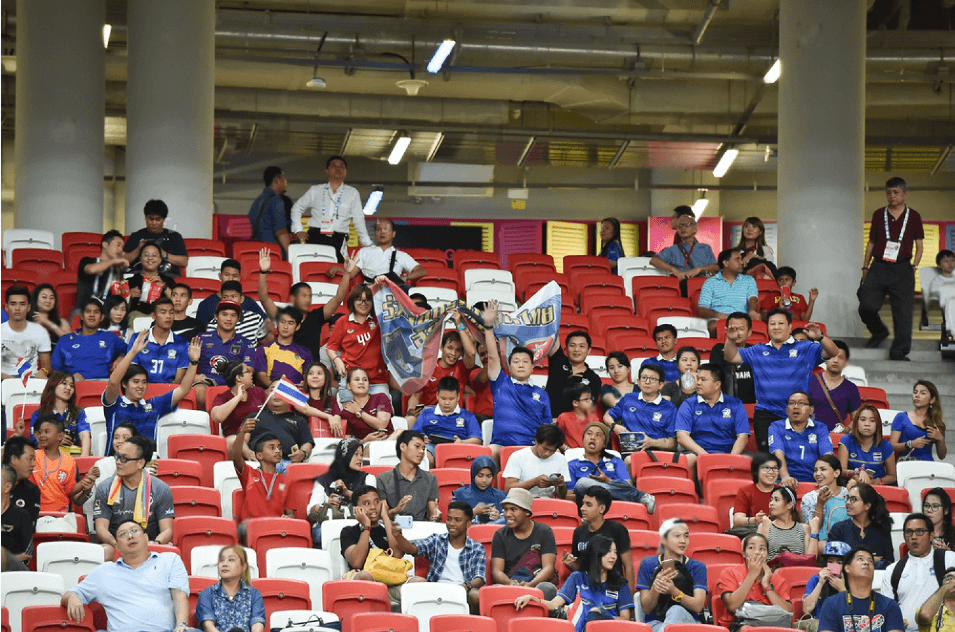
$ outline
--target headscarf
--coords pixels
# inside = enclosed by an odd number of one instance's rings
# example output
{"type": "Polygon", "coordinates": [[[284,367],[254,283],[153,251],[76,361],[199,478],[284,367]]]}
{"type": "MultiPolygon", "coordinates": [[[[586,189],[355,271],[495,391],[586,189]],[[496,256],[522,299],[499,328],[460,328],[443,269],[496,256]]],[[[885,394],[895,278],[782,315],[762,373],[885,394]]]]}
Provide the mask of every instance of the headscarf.
{"type": "Polygon", "coordinates": [[[330,495],[330,486],[340,479],[350,491],[355,492],[366,480],[366,475],[363,471],[351,469],[350,464],[355,453],[362,444],[356,439],[343,439],[336,449],[333,461],[326,473],[317,478],[320,483],[330,495]]]}
{"type": "Polygon", "coordinates": [[[497,476],[497,466],[491,457],[483,455],[474,459],[471,466],[471,483],[456,490],[453,494],[453,499],[463,501],[474,507],[481,503],[494,506],[501,510],[500,502],[507,496],[503,491],[495,488],[492,483],[486,490],[480,490],[474,482],[477,474],[483,469],[490,469],[493,477],[497,476]]]}

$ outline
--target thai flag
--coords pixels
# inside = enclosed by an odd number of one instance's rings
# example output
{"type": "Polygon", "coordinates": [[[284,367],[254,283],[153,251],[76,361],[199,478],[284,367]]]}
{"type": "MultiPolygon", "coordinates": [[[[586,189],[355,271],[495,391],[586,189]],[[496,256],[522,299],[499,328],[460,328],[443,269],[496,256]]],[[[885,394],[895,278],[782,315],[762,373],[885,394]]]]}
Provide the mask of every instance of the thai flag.
{"type": "Polygon", "coordinates": [[[308,396],[303,393],[291,382],[283,376],[275,385],[273,391],[273,395],[285,401],[294,406],[308,406],[308,396]]]}
{"type": "Polygon", "coordinates": [[[19,375],[22,380],[24,386],[26,386],[28,379],[32,376],[33,368],[30,362],[21,357],[17,360],[16,368],[19,375]]]}

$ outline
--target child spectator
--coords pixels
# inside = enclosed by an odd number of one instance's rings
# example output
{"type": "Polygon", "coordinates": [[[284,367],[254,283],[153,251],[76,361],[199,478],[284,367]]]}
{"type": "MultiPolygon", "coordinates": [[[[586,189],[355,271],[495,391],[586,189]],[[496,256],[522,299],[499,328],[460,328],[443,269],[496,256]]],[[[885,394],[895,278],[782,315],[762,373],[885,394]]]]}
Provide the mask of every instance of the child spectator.
{"type": "Polygon", "coordinates": [[[277,311],[277,319],[276,340],[268,345],[262,345],[256,350],[253,361],[256,380],[261,386],[266,386],[274,380],[285,377],[295,384],[302,383],[304,367],[312,363],[312,355],[309,350],[294,341],[294,335],[301,328],[304,317],[301,311],[295,307],[287,306],[277,311]]]}
{"type": "Polygon", "coordinates": [[[501,502],[507,496],[503,491],[496,489],[493,485],[497,472],[497,465],[491,457],[483,455],[474,459],[471,466],[471,484],[462,487],[454,491],[452,495],[452,500],[465,502],[472,507],[474,516],[472,521],[476,524],[504,524],[501,502]]]}
{"type": "Polygon", "coordinates": [[[54,415],[46,415],[39,418],[34,426],[34,433],[38,444],[32,477],[32,480],[40,490],[40,511],[54,512],[69,511],[71,500],[79,505],[83,504],[93,488],[95,477],[88,474],[80,481],[74,458],[60,450],[64,434],[63,420],[54,415]]]}
{"type": "Polygon", "coordinates": [[[782,266],[777,269],[776,280],[781,292],[779,295],[773,294],[762,300],[760,307],[762,318],[766,319],[768,313],[774,309],[781,308],[791,313],[796,320],[811,320],[815,301],[818,296],[818,290],[814,287],[810,289],[808,302],[803,295],[794,293],[790,290],[794,287],[796,280],[796,272],[792,267],[782,266]]]}
{"type": "Polygon", "coordinates": [[[277,471],[276,466],[283,460],[282,446],[278,438],[270,432],[261,432],[256,436],[254,444],[250,443],[260,467],[256,469],[246,466],[242,448],[245,443],[246,436],[251,434],[255,429],[258,420],[254,417],[248,417],[241,426],[230,449],[230,457],[245,493],[244,503],[236,518],[241,521],[253,518],[289,516],[294,517],[294,511],[286,508],[286,487],[284,474],[277,471]]]}
{"type": "Polygon", "coordinates": [[[437,385],[437,406],[425,408],[418,417],[412,428],[427,436],[426,448],[430,467],[435,467],[435,444],[440,443],[459,443],[482,444],[482,429],[473,414],[458,405],[460,394],[460,385],[456,377],[446,376],[441,378],[437,385]]]}
{"type": "Polygon", "coordinates": [[[655,358],[647,358],[641,363],[641,367],[651,364],[661,367],[665,373],[664,381],[674,381],[679,380],[681,375],[676,363],[676,345],[678,333],[675,327],[669,324],[656,325],[653,331],[653,337],[659,353],[655,358]]]}
{"type": "Polygon", "coordinates": [[[563,448],[583,448],[583,432],[591,423],[600,423],[600,418],[596,412],[596,407],[590,387],[583,383],[576,383],[564,389],[564,396],[572,410],[560,414],[555,421],[564,433],[565,438],[563,448]]]}
{"type": "Polygon", "coordinates": [[[171,293],[170,297],[174,308],[174,322],[172,328],[173,332],[186,340],[190,340],[194,337],[205,331],[205,325],[196,318],[188,315],[186,310],[192,303],[192,291],[190,287],[182,283],[175,283],[171,288],[171,293]]]}
{"type": "Polygon", "coordinates": [[[126,351],[124,341],[99,328],[102,318],[102,307],[98,299],[90,298],[82,308],[81,328],[60,338],[53,352],[51,360],[52,368],[72,375],[78,379],[103,380],[108,379],[111,364],[116,357],[126,351]]]}
{"type": "Polygon", "coordinates": [[[953,336],[955,331],[955,253],[946,249],[940,251],[936,257],[936,263],[942,273],[933,280],[929,290],[929,297],[938,300],[943,311],[945,324],[942,334],[942,343],[947,344],[953,336]]]}
{"type": "Polygon", "coordinates": [[[464,405],[463,391],[468,381],[469,372],[475,365],[476,348],[473,340],[462,321],[460,312],[452,309],[451,316],[455,323],[457,331],[446,332],[442,338],[441,356],[429,381],[421,390],[409,395],[406,416],[411,421],[423,411],[419,406],[435,406],[438,402],[441,381],[446,377],[450,377],[458,383],[459,404],[464,405]]]}

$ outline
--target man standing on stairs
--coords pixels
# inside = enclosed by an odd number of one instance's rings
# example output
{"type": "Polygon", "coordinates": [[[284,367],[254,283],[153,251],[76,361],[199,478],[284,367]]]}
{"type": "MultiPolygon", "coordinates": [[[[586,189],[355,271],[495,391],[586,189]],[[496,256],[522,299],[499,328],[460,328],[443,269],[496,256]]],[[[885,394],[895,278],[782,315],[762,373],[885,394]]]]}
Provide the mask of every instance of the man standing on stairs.
{"type": "Polygon", "coordinates": [[[886,183],[887,206],[873,213],[862,271],[862,282],[857,292],[860,317],[872,335],[866,347],[877,348],[890,332],[879,315],[885,295],[889,295],[895,336],[889,352],[889,360],[907,360],[911,345],[915,281],[915,273],[923,253],[924,233],[920,214],[907,206],[907,184],[902,178],[892,177],[886,183]]]}

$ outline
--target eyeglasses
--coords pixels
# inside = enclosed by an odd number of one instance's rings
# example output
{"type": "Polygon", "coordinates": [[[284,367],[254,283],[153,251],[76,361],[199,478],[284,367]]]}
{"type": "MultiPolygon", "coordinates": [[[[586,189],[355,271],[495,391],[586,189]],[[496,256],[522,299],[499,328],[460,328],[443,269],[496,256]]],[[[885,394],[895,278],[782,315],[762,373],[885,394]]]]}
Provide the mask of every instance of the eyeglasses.
{"type": "Polygon", "coordinates": [[[660,381],[658,377],[648,376],[642,376],[638,379],[641,381],[647,383],[659,382],[660,381]]]}
{"type": "Polygon", "coordinates": [[[677,225],[679,229],[680,228],[686,227],[690,227],[695,225],[695,223],[691,222],[682,222],[677,225]]]}
{"type": "Polygon", "coordinates": [[[778,472],[781,468],[777,466],[763,466],[759,469],[762,471],[771,472],[778,472]]]}
{"type": "Polygon", "coordinates": [[[852,502],[850,503],[860,502],[861,498],[858,496],[847,496],[845,500],[848,503],[852,502]]]}
{"type": "Polygon", "coordinates": [[[922,536],[929,532],[924,528],[918,528],[916,529],[903,529],[903,536],[906,537],[914,535],[917,536],[922,536]]]}
{"type": "Polygon", "coordinates": [[[139,528],[131,528],[123,532],[117,533],[117,538],[125,538],[131,536],[137,536],[143,533],[143,530],[139,528]]]}
{"type": "Polygon", "coordinates": [[[362,303],[368,303],[372,301],[372,299],[363,297],[359,297],[361,298],[356,298],[354,302],[357,303],[361,302],[362,303]]]}
{"type": "Polygon", "coordinates": [[[129,457],[124,455],[120,455],[116,454],[115,458],[118,463],[122,463],[124,464],[131,461],[135,461],[139,460],[144,457],[129,457]]]}
{"type": "Polygon", "coordinates": [[[930,510],[937,510],[942,508],[942,504],[940,503],[924,503],[923,505],[923,509],[930,510]]]}
{"type": "Polygon", "coordinates": [[[792,406],[807,407],[811,405],[808,401],[804,402],[800,401],[789,401],[787,402],[788,406],[792,406]]]}
{"type": "Polygon", "coordinates": [[[590,397],[582,397],[577,401],[586,402],[592,402],[593,400],[592,396],[590,397]]]}

